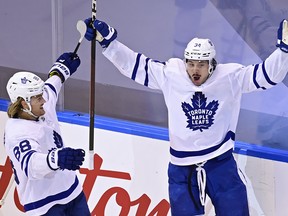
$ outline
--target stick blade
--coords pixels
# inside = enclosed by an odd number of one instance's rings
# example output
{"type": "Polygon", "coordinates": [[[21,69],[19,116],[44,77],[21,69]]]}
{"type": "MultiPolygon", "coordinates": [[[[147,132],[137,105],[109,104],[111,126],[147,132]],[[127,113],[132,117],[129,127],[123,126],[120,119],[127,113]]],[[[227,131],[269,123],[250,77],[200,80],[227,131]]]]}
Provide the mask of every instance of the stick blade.
{"type": "Polygon", "coordinates": [[[80,37],[79,41],[80,43],[83,39],[87,30],[87,28],[86,23],[82,20],[78,20],[76,27],[79,33],[80,33],[80,37]]]}

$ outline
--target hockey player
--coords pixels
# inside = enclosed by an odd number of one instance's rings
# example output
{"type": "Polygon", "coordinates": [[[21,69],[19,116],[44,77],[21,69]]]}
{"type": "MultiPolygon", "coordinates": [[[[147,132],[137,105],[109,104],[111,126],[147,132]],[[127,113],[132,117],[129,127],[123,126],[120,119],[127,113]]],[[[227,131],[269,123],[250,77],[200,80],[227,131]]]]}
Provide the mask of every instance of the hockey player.
{"type": "Polygon", "coordinates": [[[4,143],[7,154],[11,160],[20,201],[27,215],[64,216],[77,216],[81,215],[86,216],[90,215],[85,195],[74,170],[78,170],[83,163],[85,154],[84,150],[66,147],[62,138],[56,113],[56,102],[63,82],[76,71],[80,64],[80,60],[78,56],[71,53],[63,53],[57,60],[52,67],[49,73],[49,77],[44,83],[39,77],[32,73],[28,72],[17,72],[10,78],[7,84],[7,90],[11,103],[7,111],[9,118],[6,125],[4,143]]]}
{"type": "Polygon", "coordinates": [[[172,58],[163,63],[151,59],[140,53],[135,52],[116,40],[117,31],[104,22],[96,20],[91,24],[91,17],[85,20],[87,26],[86,39],[91,40],[95,38],[104,49],[102,54],[117,67],[122,74],[149,88],[158,89],[162,91],[168,111],[170,148],[171,159],[168,170],[169,184],[169,196],[172,216],[204,215],[204,207],[206,194],[210,197],[215,209],[216,216],[249,216],[246,187],[239,176],[236,162],[232,154],[235,138],[235,132],[240,108],[241,94],[271,88],[284,79],[288,70],[288,27],[286,19],[281,22],[278,33],[277,49],[264,61],[254,65],[244,66],[236,63],[218,64],[215,59],[216,53],[213,43],[208,39],[194,38],[188,44],[184,53],[185,59],[172,58]]]}

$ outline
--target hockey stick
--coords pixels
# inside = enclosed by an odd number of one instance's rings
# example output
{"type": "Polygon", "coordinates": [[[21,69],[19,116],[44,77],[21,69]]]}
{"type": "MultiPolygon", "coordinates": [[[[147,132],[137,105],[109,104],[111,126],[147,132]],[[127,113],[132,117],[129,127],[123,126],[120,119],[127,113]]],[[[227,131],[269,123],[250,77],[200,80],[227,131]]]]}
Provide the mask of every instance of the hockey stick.
{"type": "MultiPolygon", "coordinates": [[[[94,169],[94,126],[95,106],[95,75],[96,69],[95,71],[96,53],[96,41],[94,38],[91,42],[91,65],[90,92],[90,107],[89,111],[90,115],[89,136],[89,168],[90,170],[94,169]]],[[[92,24],[96,17],[96,0],[92,0],[92,24]]]]}
{"type": "Polygon", "coordinates": [[[80,38],[76,47],[73,53],[73,56],[75,56],[77,52],[84,37],[87,29],[85,22],[81,20],[80,19],[77,23],[76,27],[80,34],[80,38]]]}
{"type": "Polygon", "coordinates": [[[14,183],[14,179],[12,174],[12,177],[11,177],[8,185],[6,189],[4,194],[3,195],[1,200],[0,201],[0,208],[5,204],[5,200],[12,187],[14,183]]]}

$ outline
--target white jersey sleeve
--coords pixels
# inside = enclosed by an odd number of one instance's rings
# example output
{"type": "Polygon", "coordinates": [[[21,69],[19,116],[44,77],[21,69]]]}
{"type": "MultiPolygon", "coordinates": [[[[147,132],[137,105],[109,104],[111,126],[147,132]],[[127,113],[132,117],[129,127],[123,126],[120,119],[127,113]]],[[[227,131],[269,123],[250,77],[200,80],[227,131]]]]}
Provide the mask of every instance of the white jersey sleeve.
{"type": "Polygon", "coordinates": [[[276,49],[266,60],[258,64],[250,65],[246,67],[242,66],[234,66],[235,69],[234,78],[238,80],[238,83],[241,87],[243,93],[251,92],[257,90],[263,90],[268,89],[274,86],[278,83],[282,82],[286,75],[288,70],[288,62],[287,53],[282,52],[280,49],[276,49]]]}
{"type": "Polygon", "coordinates": [[[114,40],[103,52],[104,56],[106,56],[118,69],[122,74],[130,78],[140,84],[148,87],[154,89],[161,89],[164,84],[166,79],[164,69],[166,63],[153,60],[140,53],[136,53],[127,47],[123,44],[116,40],[114,40]]]}
{"type": "Polygon", "coordinates": [[[55,75],[45,81],[45,90],[43,96],[46,101],[46,104],[49,104],[49,107],[54,107],[54,109],[55,109],[59,93],[61,89],[62,85],[61,78],[55,75]]]}

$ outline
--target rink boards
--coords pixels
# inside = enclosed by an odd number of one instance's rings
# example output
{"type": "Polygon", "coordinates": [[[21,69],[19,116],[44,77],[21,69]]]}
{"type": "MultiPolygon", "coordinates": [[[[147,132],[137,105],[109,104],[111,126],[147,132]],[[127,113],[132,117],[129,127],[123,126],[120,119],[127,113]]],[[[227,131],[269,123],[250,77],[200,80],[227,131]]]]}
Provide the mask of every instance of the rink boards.
{"type": "MultiPolygon", "coordinates": [[[[121,215],[158,215],[170,215],[169,207],[167,175],[167,168],[169,160],[169,151],[168,132],[166,128],[157,127],[98,116],[95,116],[95,134],[94,147],[97,154],[94,158],[94,170],[88,170],[89,158],[87,154],[84,165],[80,170],[78,175],[84,189],[92,215],[104,215],[111,216],[123,214],[121,215]]],[[[250,209],[251,216],[265,215],[270,216],[284,216],[288,210],[288,191],[287,187],[288,171],[288,154],[284,151],[246,143],[236,142],[234,154],[237,159],[239,167],[246,175],[250,209]]],[[[84,148],[88,153],[89,139],[89,115],[70,112],[59,112],[58,115],[65,145],[77,148],[84,148]]],[[[7,102],[0,100],[0,138],[1,142],[0,149],[0,186],[0,199],[6,190],[8,182],[12,176],[3,144],[3,134],[6,117],[7,102]]],[[[15,188],[15,183],[8,194],[6,200],[5,205],[0,208],[0,216],[5,215],[19,216],[24,215],[15,188]]],[[[208,199],[206,215],[213,215],[213,209],[208,199]]]]}

